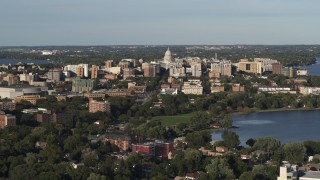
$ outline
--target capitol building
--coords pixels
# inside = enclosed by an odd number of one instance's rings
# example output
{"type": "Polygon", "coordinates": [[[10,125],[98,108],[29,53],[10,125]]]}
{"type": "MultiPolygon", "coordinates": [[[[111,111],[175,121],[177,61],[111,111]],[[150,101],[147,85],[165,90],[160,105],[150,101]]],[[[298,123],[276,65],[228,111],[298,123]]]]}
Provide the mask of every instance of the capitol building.
{"type": "Polygon", "coordinates": [[[169,48],[169,46],[166,52],[165,52],[163,60],[160,62],[160,66],[165,69],[170,71],[169,72],[170,76],[177,77],[185,76],[186,74],[184,64],[184,60],[182,59],[176,59],[172,57],[172,54],[169,48]]]}
{"type": "Polygon", "coordinates": [[[172,58],[171,50],[170,52],[169,46],[167,50],[168,51],[166,51],[163,59],[163,63],[165,63],[169,64],[175,60],[172,58]]]}

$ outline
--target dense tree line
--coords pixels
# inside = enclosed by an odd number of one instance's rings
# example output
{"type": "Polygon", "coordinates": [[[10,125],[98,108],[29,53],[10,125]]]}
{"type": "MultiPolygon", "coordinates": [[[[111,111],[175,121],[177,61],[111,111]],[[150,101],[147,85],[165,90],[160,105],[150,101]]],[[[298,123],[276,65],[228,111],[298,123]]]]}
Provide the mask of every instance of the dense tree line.
{"type": "MultiPolygon", "coordinates": [[[[45,59],[50,58],[52,61],[64,64],[68,64],[85,63],[101,65],[108,59],[113,59],[116,63],[123,59],[131,58],[135,59],[139,59],[143,58],[144,61],[150,61],[163,58],[164,53],[168,46],[90,46],[74,46],[62,47],[56,46],[54,47],[17,47],[14,51],[12,47],[8,48],[4,47],[0,49],[0,58],[17,59],[45,59]],[[39,52],[44,49],[49,50],[58,50],[63,53],[52,56],[44,56],[39,52]],[[38,50],[38,53],[30,53],[31,50],[38,50]]],[[[319,56],[320,53],[319,46],[313,45],[273,46],[264,46],[244,45],[239,48],[239,46],[216,46],[215,50],[211,50],[202,46],[197,46],[197,49],[193,46],[170,46],[170,48],[173,53],[174,57],[181,58],[183,57],[194,56],[211,59],[218,53],[218,59],[229,59],[235,62],[245,57],[253,59],[254,58],[269,58],[276,59],[288,66],[296,66],[313,64],[315,61],[315,57],[319,56]]]]}

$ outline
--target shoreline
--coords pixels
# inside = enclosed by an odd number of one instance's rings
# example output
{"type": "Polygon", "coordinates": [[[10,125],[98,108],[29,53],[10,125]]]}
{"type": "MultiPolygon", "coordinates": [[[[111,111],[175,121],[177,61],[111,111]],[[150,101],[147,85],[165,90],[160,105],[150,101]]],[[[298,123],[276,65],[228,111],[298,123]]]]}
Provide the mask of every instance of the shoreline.
{"type": "Polygon", "coordinates": [[[319,108],[311,108],[313,109],[307,108],[280,108],[266,109],[264,110],[260,109],[256,109],[252,108],[250,113],[238,112],[229,113],[233,116],[234,115],[249,115],[253,113],[261,113],[274,112],[278,112],[295,111],[318,111],[320,110],[320,106],[319,108]]]}

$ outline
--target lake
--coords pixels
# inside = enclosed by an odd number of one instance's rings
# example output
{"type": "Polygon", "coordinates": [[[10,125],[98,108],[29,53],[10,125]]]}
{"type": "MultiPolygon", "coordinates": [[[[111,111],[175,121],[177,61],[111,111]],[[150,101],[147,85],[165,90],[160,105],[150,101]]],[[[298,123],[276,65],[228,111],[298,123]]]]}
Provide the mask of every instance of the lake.
{"type": "MultiPolygon", "coordinates": [[[[254,113],[247,115],[237,115],[233,116],[233,124],[237,127],[231,130],[235,132],[240,136],[241,145],[245,145],[245,143],[250,137],[255,139],[268,136],[271,136],[279,140],[283,143],[292,142],[290,141],[302,142],[308,140],[313,140],[320,141],[320,111],[306,111],[298,110],[296,111],[290,111],[268,112],[254,113]]],[[[221,140],[222,131],[214,131],[212,134],[212,140],[221,140]]]]}
{"type": "Polygon", "coordinates": [[[52,63],[48,60],[39,60],[23,59],[0,59],[0,65],[10,65],[8,64],[14,65],[20,62],[25,63],[25,64],[32,63],[36,65],[41,65],[48,64],[52,63]]]}
{"type": "Polygon", "coordinates": [[[300,66],[298,67],[304,69],[308,70],[310,76],[311,75],[320,75],[320,57],[317,57],[316,59],[316,63],[312,65],[306,66],[300,66]]]}

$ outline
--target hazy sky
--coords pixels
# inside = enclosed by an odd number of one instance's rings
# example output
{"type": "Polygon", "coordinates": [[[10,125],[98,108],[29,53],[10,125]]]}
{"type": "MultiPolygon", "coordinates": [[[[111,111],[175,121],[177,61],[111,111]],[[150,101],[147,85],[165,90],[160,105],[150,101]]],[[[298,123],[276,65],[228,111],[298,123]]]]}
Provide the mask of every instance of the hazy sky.
{"type": "Polygon", "coordinates": [[[148,44],[156,45],[195,44],[320,44],[320,0],[0,0],[0,46],[31,45],[91,45],[148,44]]]}

